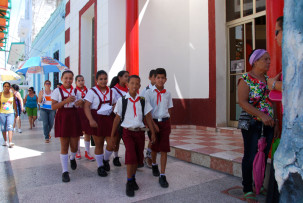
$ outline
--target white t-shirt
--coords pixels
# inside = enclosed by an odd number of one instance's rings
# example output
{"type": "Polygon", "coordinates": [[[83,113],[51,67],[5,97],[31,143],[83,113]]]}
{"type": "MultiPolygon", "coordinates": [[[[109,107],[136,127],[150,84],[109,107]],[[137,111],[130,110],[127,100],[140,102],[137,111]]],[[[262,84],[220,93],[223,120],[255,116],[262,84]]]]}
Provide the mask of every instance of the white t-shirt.
{"type": "MultiPolygon", "coordinates": [[[[134,113],[133,102],[130,101],[129,98],[132,98],[133,101],[134,99],[130,96],[128,92],[125,97],[128,101],[124,120],[121,124],[122,127],[127,128],[144,128],[145,126],[143,122],[142,115],[142,108],[140,100],[135,103],[136,111],[136,117],[134,113]]],[[[120,97],[117,102],[114,111],[114,113],[118,114],[121,118],[122,120],[122,98],[120,97]]],[[[144,113],[146,116],[152,109],[152,108],[148,101],[145,100],[145,104],[144,113]]],[[[137,94],[135,100],[139,97],[138,96],[137,94]]]]}
{"type": "Polygon", "coordinates": [[[149,102],[153,109],[152,111],[152,115],[153,119],[164,118],[170,117],[168,110],[168,109],[173,107],[173,104],[171,94],[167,89],[165,93],[161,93],[161,103],[159,98],[159,102],[157,106],[157,96],[156,87],[153,89],[148,89],[145,94],[145,99],[149,102]]]}
{"type": "MultiPolygon", "coordinates": [[[[58,103],[62,102],[62,99],[61,94],[59,88],[57,88],[52,92],[51,97],[51,99],[57,101],[58,103]]],[[[76,102],[70,102],[72,103],[68,103],[64,105],[64,108],[70,108],[74,107],[74,103],[76,102]]],[[[62,90],[64,97],[68,97],[68,93],[66,93],[66,92],[62,90]]],[[[75,96],[74,91],[74,89],[71,93],[71,96],[75,96]]],[[[69,92],[70,92],[71,89],[65,89],[69,92]]]]}
{"type": "MultiPolygon", "coordinates": [[[[100,103],[100,99],[98,98],[100,97],[102,101],[103,102],[104,102],[104,98],[103,94],[99,91],[97,87],[93,87],[94,90],[98,93],[99,97],[98,97],[95,92],[91,89],[88,91],[84,99],[89,102],[91,103],[91,109],[97,110],[97,114],[104,115],[109,115],[111,114],[113,110],[113,106],[117,101],[119,97],[112,91],[112,105],[111,105],[108,103],[102,104],[100,109],[98,110],[98,107],[100,103]]],[[[106,101],[109,101],[110,99],[110,91],[105,95],[106,97],[106,101]]],[[[105,93],[104,91],[103,93],[105,93]]]]}

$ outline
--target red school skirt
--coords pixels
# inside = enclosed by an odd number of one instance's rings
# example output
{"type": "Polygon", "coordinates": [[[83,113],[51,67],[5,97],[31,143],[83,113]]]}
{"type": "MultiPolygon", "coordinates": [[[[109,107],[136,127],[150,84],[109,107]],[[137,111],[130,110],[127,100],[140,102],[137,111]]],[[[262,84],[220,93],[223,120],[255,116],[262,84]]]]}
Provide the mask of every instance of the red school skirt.
{"type": "Polygon", "coordinates": [[[90,135],[92,135],[87,133],[87,132],[91,132],[89,121],[86,116],[83,108],[77,108],[78,118],[79,116],[82,131],[86,134],[90,135]]]}
{"type": "Polygon", "coordinates": [[[57,112],[55,118],[55,137],[78,137],[83,135],[82,132],[80,122],[80,120],[77,113],[77,109],[75,108],[59,108],[57,112]]]}
{"type": "Polygon", "coordinates": [[[113,123],[115,116],[113,113],[108,116],[106,115],[97,115],[97,111],[95,110],[91,110],[94,111],[94,118],[96,121],[98,125],[97,132],[96,136],[109,137],[111,136],[111,134],[113,123]]]}

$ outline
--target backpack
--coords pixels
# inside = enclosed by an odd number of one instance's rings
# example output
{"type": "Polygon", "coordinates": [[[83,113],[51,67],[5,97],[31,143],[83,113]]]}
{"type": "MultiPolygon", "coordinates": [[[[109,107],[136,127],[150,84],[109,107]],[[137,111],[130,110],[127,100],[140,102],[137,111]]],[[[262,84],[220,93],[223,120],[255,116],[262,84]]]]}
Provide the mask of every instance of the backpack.
{"type": "MultiPolygon", "coordinates": [[[[122,98],[122,111],[121,124],[124,120],[126,111],[128,102],[128,98],[127,100],[124,95],[122,98]]],[[[145,117],[144,113],[145,103],[145,99],[144,97],[140,97],[140,101],[142,109],[142,120],[144,124],[144,117],[145,117]]]]}

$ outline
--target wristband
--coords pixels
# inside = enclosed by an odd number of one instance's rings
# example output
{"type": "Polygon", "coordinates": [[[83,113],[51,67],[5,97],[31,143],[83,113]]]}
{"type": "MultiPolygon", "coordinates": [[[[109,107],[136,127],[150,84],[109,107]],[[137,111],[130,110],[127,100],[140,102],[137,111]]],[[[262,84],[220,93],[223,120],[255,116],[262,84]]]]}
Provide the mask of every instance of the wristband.
{"type": "Polygon", "coordinates": [[[277,81],[274,81],[272,85],[272,89],[275,90],[275,86],[277,81]]]}

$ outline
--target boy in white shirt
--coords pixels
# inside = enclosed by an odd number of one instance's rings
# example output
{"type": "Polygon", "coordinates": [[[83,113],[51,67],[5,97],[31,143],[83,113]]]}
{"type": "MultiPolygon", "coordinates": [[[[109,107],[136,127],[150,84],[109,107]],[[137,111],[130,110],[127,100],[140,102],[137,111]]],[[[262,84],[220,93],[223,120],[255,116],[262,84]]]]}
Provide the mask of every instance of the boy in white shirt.
{"type": "MultiPolygon", "coordinates": [[[[123,128],[123,132],[122,136],[125,146],[126,150],[125,155],[125,163],[127,167],[127,174],[126,195],[130,197],[134,197],[134,191],[139,189],[139,188],[136,182],[135,176],[138,164],[143,163],[144,153],[143,155],[145,140],[145,126],[143,120],[145,115],[147,124],[151,132],[152,137],[152,141],[155,141],[155,135],[153,127],[151,113],[150,113],[152,109],[149,103],[145,102],[144,98],[139,96],[137,93],[140,87],[140,78],[136,75],[131,75],[128,80],[128,84],[129,92],[123,97],[119,98],[116,104],[114,111],[116,114],[113,125],[111,135],[113,141],[118,127],[121,120],[121,127],[123,128]]],[[[115,145],[114,140],[111,145],[115,145]]]]}
{"type": "Polygon", "coordinates": [[[151,147],[152,151],[152,170],[154,176],[159,176],[159,183],[162,188],[167,188],[169,185],[166,179],[165,172],[167,160],[167,153],[170,152],[169,136],[171,132],[171,125],[170,121],[171,109],[173,105],[171,93],[164,88],[164,85],[167,80],[166,73],[165,69],[161,68],[156,68],[156,81],[155,88],[147,90],[145,94],[146,101],[150,103],[152,107],[152,112],[153,122],[156,133],[156,139],[155,143],[153,143],[151,147]],[[161,174],[159,171],[156,161],[157,153],[161,151],[161,174]]]}

